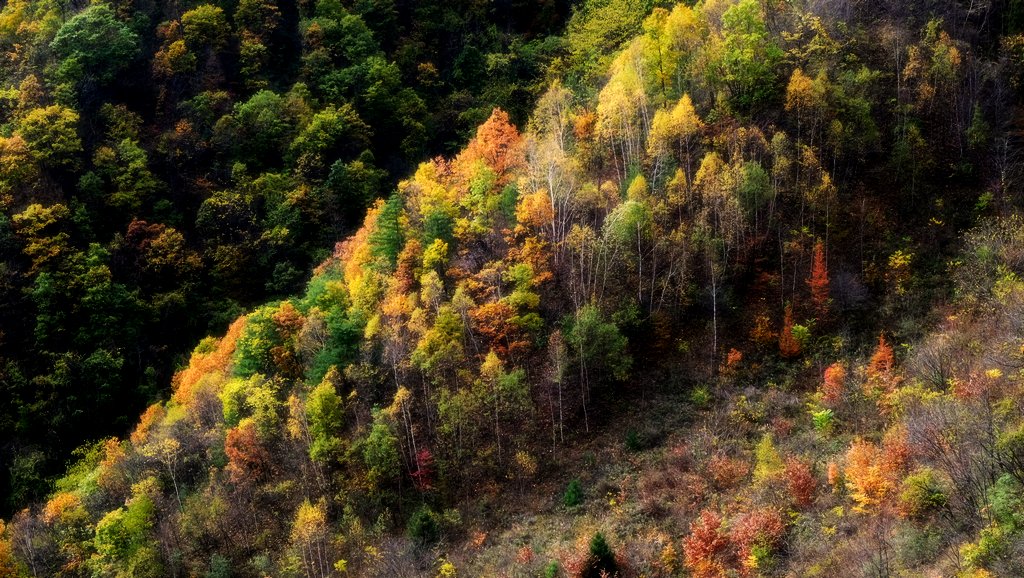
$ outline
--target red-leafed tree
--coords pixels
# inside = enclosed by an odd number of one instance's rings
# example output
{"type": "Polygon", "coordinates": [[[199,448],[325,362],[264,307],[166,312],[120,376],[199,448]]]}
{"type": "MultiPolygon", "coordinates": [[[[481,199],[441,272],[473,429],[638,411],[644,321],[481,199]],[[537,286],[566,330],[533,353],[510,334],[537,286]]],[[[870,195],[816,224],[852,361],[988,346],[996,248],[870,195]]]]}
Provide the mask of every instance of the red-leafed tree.
{"type": "Polygon", "coordinates": [[[830,300],[829,295],[829,275],[825,258],[824,244],[819,240],[814,247],[811,274],[807,282],[810,290],[812,306],[817,314],[821,317],[827,316],[830,300]]]}
{"type": "Polygon", "coordinates": [[[740,563],[740,576],[753,576],[760,575],[758,566],[760,561],[757,551],[772,552],[780,545],[785,531],[785,524],[780,513],[773,509],[764,508],[755,510],[742,515],[734,521],[730,534],[731,540],[735,546],[737,557],[740,563]]]}
{"type": "Polygon", "coordinates": [[[416,469],[410,475],[416,488],[421,491],[428,491],[433,489],[435,476],[434,459],[432,452],[427,448],[423,448],[418,451],[415,458],[416,464],[416,469]]]}
{"type": "Polygon", "coordinates": [[[785,463],[785,477],[787,481],[787,488],[794,505],[800,508],[807,507],[813,502],[817,484],[810,466],[804,461],[791,456],[785,463]]]}
{"type": "Polygon", "coordinates": [[[798,356],[801,351],[801,344],[793,334],[793,309],[791,304],[786,306],[784,317],[783,326],[779,334],[779,347],[782,357],[787,358],[792,358],[798,356]]]}

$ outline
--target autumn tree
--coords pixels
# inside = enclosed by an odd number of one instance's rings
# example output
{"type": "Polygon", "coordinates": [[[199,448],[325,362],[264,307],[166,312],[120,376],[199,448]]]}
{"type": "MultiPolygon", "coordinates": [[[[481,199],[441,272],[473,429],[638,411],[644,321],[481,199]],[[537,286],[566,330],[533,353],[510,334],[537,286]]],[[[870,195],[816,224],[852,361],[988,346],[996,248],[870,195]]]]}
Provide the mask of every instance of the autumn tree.
{"type": "Polygon", "coordinates": [[[247,419],[242,421],[238,426],[228,430],[226,435],[224,451],[229,461],[227,469],[233,483],[258,482],[271,472],[273,465],[270,454],[260,440],[253,421],[247,419]]]}
{"type": "Polygon", "coordinates": [[[499,108],[495,108],[488,119],[478,127],[475,137],[466,147],[459,159],[460,163],[471,164],[472,159],[481,159],[495,172],[499,179],[498,184],[502,185],[510,180],[512,170],[521,167],[524,162],[524,154],[522,138],[517,128],[511,124],[508,114],[499,108]]]}
{"type": "Polygon", "coordinates": [[[673,155],[678,151],[679,157],[682,161],[687,184],[691,182],[693,174],[692,157],[705,124],[697,114],[689,94],[684,94],[671,109],[663,108],[656,109],[647,143],[647,154],[656,159],[655,178],[659,173],[660,159],[666,156],[673,155]]]}
{"type": "Polygon", "coordinates": [[[880,333],[878,343],[866,369],[865,391],[872,396],[878,393],[889,393],[895,386],[898,378],[894,374],[894,356],[893,349],[888,343],[883,334],[880,333]]]}
{"type": "Polygon", "coordinates": [[[722,527],[722,518],[711,510],[704,510],[697,519],[690,524],[689,533],[683,540],[683,548],[685,565],[695,578],[719,578],[726,575],[728,560],[729,537],[722,527]]]}
{"type": "Polygon", "coordinates": [[[816,313],[823,318],[827,316],[830,302],[829,291],[829,275],[825,259],[823,242],[819,241],[814,244],[812,263],[812,267],[810,277],[807,281],[811,295],[811,303],[816,313]]]}
{"type": "Polygon", "coordinates": [[[834,408],[841,402],[846,393],[846,370],[843,362],[835,362],[825,369],[822,385],[819,386],[819,393],[821,397],[821,403],[827,407],[834,408]]]}
{"type": "Polygon", "coordinates": [[[785,462],[784,476],[787,481],[787,487],[788,493],[794,505],[799,508],[806,508],[813,503],[817,487],[817,482],[811,467],[806,461],[793,457],[788,457],[785,462]]]}
{"type": "Polygon", "coordinates": [[[297,510],[291,526],[290,540],[293,546],[299,550],[304,568],[307,576],[316,577],[326,577],[332,575],[332,562],[329,558],[328,544],[329,530],[327,523],[326,504],[323,499],[314,504],[307,499],[302,502],[297,510]]]}
{"type": "Polygon", "coordinates": [[[780,353],[785,358],[792,358],[798,356],[801,352],[802,347],[793,332],[794,325],[793,318],[793,309],[791,304],[787,304],[785,311],[784,318],[782,327],[780,331],[778,340],[780,353]]]}
{"type": "Polygon", "coordinates": [[[785,523],[779,511],[768,508],[761,508],[743,514],[731,522],[729,537],[736,552],[736,557],[740,564],[740,575],[745,576],[760,576],[770,561],[771,554],[782,544],[785,532],[785,523]]]}
{"type": "Polygon", "coordinates": [[[20,119],[15,127],[15,135],[22,138],[35,159],[44,167],[70,170],[76,168],[80,162],[78,157],[83,149],[78,133],[79,114],[72,109],[57,104],[43,108],[37,108],[27,112],[25,116],[20,119]]]}

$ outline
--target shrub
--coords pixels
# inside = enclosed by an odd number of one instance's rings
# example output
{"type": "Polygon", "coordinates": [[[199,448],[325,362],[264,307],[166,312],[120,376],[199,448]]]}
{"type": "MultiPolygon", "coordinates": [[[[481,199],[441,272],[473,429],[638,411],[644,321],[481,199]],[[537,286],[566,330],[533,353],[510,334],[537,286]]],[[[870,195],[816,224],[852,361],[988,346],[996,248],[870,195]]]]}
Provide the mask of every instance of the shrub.
{"type": "Polygon", "coordinates": [[[631,429],[626,432],[625,443],[626,449],[631,452],[637,452],[642,450],[644,446],[644,441],[641,435],[635,429],[631,429]]]}
{"type": "Polygon", "coordinates": [[[899,510],[902,515],[909,518],[918,518],[944,506],[947,502],[947,496],[934,469],[925,467],[919,469],[912,473],[903,481],[899,499],[899,510]]]}
{"type": "Polygon", "coordinates": [[[810,466],[805,462],[796,458],[788,458],[785,463],[785,477],[787,480],[788,492],[793,501],[794,505],[801,508],[809,506],[813,502],[817,484],[810,466]]]}
{"type": "Polygon", "coordinates": [[[412,514],[407,525],[407,534],[417,545],[423,546],[435,543],[440,537],[440,526],[438,516],[428,505],[424,504],[412,514]]]}
{"type": "Polygon", "coordinates": [[[712,400],[712,396],[707,386],[700,386],[693,390],[690,395],[690,400],[696,407],[701,408],[707,407],[712,400]]]}
{"type": "Polygon", "coordinates": [[[581,484],[578,479],[572,479],[568,485],[562,499],[564,507],[573,508],[580,505],[583,500],[583,492],[581,484]]]}
{"type": "Polygon", "coordinates": [[[606,576],[616,576],[618,571],[614,555],[609,545],[601,532],[597,532],[591,539],[589,549],[589,556],[586,568],[582,574],[582,578],[600,578],[606,576]]]}
{"type": "Polygon", "coordinates": [[[835,422],[835,414],[833,410],[828,408],[817,411],[812,411],[811,415],[813,424],[816,431],[823,436],[830,436],[833,430],[835,422]]]}

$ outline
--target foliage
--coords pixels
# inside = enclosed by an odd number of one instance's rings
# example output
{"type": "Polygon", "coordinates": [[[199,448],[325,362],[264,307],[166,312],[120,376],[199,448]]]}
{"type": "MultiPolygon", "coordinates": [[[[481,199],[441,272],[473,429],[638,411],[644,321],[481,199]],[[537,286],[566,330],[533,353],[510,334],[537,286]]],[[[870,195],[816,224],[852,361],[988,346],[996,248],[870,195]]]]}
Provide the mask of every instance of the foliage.
{"type": "Polygon", "coordinates": [[[581,483],[578,479],[573,479],[568,484],[562,498],[563,505],[567,508],[573,508],[580,505],[583,500],[583,491],[581,483]]]}
{"type": "Polygon", "coordinates": [[[11,521],[0,526],[0,571],[48,575],[368,575],[459,574],[816,575],[1020,574],[1019,482],[1024,478],[1020,398],[1022,265],[1018,218],[1003,217],[961,236],[978,219],[1017,212],[1014,126],[994,119],[1017,106],[1014,45],[989,5],[937,4],[934,16],[898,3],[874,8],[737,0],[676,5],[594,0],[578,3],[565,38],[549,37],[570,6],[563,2],[373,2],[103,3],[59,6],[48,0],[13,0],[0,9],[0,274],[0,379],[6,400],[0,418],[11,521]],[[46,492],[62,447],[83,436],[106,440],[86,446],[44,505],[25,507],[46,492]],[[510,543],[494,524],[508,515],[549,529],[577,516],[575,533],[529,531],[510,543]],[[534,508],[554,479],[571,479],[555,509],[534,508]],[[622,539],[615,554],[593,522],[622,539]],[[544,92],[531,122],[523,125],[532,97],[544,92]],[[681,545],[669,529],[689,527],[681,545]]]}
{"type": "Polygon", "coordinates": [[[614,555],[602,532],[596,532],[590,541],[589,548],[589,555],[586,570],[580,575],[585,578],[597,578],[603,576],[614,576],[618,574],[617,566],[614,555]]]}

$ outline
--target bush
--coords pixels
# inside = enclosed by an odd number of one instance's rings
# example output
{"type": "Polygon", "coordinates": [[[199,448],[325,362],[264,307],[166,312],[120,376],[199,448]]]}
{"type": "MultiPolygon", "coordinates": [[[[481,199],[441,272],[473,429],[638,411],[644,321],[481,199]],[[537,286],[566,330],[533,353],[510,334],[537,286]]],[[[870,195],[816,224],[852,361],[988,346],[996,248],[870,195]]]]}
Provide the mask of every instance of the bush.
{"type": "Polygon", "coordinates": [[[430,507],[424,504],[410,517],[407,526],[407,534],[417,545],[423,546],[435,543],[440,537],[440,526],[438,516],[430,507]]]}
{"type": "Polygon", "coordinates": [[[209,570],[206,575],[206,578],[229,578],[232,576],[230,560],[219,554],[213,554],[211,557],[209,570]]]}
{"type": "Polygon", "coordinates": [[[625,443],[626,449],[631,452],[637,452],[644,449],[644,441],[640,434],[635,429],[631,429],[626,432],[625,443]]]}
{"type": "Polygon", "coordinates": [[[617,576],[617,566],[614,555],[609,545],[601,532],[597,532],[591,540],[589,548],[589,556],[587,566],[582,575],[583,578],[597,578],[605,576],[617,576]]]}
{"type": "Polygon", "coordinates": [[[583,500],[583,493],[581,484],[578,479],[572,479],[568,485],[562,499],[563,505],[567,508],[573,508],[580,505],[583,500]]]}
{"type": "Polygon", "coordinates": [[[947,496],[934,470],[930,468],[920,468],[911,474],[903,481],[900,495],[899,506],[900,513],[906,517],[913,518],[919,518],[946,505],[947,501],[947,496]]]}
{"type": "Polygon", "coordinates": [[[690,395],[690,401],[698,408],[705,408],[712,402],[712,396],[707,386],[700,386],[693,390],[690,395]]]}

